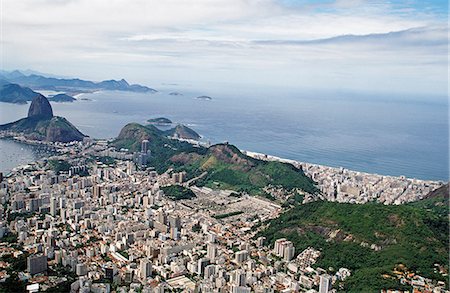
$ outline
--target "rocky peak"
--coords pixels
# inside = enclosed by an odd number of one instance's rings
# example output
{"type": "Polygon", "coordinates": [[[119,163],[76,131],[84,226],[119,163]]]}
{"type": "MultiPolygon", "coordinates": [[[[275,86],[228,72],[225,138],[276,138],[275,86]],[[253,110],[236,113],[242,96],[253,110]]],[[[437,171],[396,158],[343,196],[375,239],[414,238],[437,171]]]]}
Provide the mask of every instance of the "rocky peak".
{"type": "Polygon", "coordinates": [[[47,98],[40,94],[39,94],[33,99],[28,112],[28,117],[37,117],[45,119],[53,117],[53,113],[52,108],[47,98]]]}

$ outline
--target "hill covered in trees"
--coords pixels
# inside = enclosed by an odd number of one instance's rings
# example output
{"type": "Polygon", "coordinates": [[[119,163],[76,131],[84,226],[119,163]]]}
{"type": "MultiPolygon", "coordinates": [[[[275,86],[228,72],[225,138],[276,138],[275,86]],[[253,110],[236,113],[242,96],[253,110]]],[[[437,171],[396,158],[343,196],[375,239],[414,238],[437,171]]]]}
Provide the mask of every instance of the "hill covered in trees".
{"type": "Polygon", "coordinates": [[[355,292],[378,292],[382,289],[395,288],[404,288],[392,275],[393,268],[399,264],[403,264],[408,269],[422,276],[444,281],[448,284],[448,279],[435,271],[435,264],[443,266],[448,273],[449,260],[448,239],[449,224],[448,217],[448,207],[446,214],[440,211],[440,205],[435,206],[436,198],[432,197],[413,204],[396,206],[373,203],[361,205],[319,201],[296,206],[284,212],[279,218],[271,220],[267,225],[257,236],[265,236],[267,244],[273,245],[274,241],[279,238],[286,238],[293,241],[298,253],[310,246],[319,249],[322,253],[315,266],[327,269],[331,267],[336,270],[342,267],[352,270],[352,276],[347,279],[343,285],[344,290],[355,292]],[[431,207],[425,210],[423,206],[431,207]]]}

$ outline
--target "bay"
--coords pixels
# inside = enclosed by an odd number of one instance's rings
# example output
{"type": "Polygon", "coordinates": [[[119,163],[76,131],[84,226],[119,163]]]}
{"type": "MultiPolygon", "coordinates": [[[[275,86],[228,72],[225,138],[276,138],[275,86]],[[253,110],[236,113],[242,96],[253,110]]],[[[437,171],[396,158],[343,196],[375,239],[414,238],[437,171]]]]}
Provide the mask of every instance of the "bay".
{"type": "MultiPolygon", "coordinates": [[[[145,123],[148,118],[166,117],[177,123],[187,124],[212,143],[227,141],[243,149],[301,161],[345,168],[372,173],[397,176],[403,175],[414,178],[440,180],[448,180],[448,106],[445,98],[398,96],[393,97],[350,93],[323,92],[280,88],[241,87],[210,85],[193,86],[172,84],[158,86],[159,93],[147,94],[114,91],[82,94],[75,103],[52,103],[55,115],[64,116],[84,133],[95,138],[115,138],[123,126],[130,122],[145,123]],[[212,100],[201,100],[195,98],[202,95],[212,96],[212,100]],[[171,92],[179,92],[183,95],[170,95],[171,92]]],[[[0,103],[0,123],[6,123],[26,116],[29,105],[17,105],[0,103]]],[[[10,160],[11,154],[1,153],[10,160]]],[[[0,166],[4,166],[4,161],[0,158],[0,166]]]]}

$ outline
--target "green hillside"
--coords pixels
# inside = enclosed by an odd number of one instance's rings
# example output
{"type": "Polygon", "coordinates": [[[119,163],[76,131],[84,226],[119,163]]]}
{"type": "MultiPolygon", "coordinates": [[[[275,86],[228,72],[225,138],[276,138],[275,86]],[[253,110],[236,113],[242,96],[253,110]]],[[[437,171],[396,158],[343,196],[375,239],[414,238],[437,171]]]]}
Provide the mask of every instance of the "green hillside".
{"type": "Polygon", "coordinates": [[[133,151],[139,151],[141,140],[148,139],[152,156],[149,164],[154,167],[160,172],[164,172],[169,168],[173,168],[177,171],[186,171],[189,179],[200,175],[205,172],[208,174],[195,183],[200,186],[206,186],[223,189],[230,189],[238,191],[264,195],[262,188],[269,185],[281,186],[288,190],[299,189],[311,193],[317,192],[314,182],[305,175],[302,170],[296,168],[292,165],[279,162],[268,162],[254,159],[243,154],[234,146],[227,144],[214,145],[207,149],[202,147],[194,147],[187,143],[169,139],[165,136],[168,134],[151,125],[145,126],[134,123],[125,126],[121,131],[118,137],[113,143],[117,148],[126,148],[133,151]]]}
{"type": "Polygon", "coordinates": [[[437,213],[442,216],[445,216],[449,214],[449,183],[448,183],[431,192],[422,200],[416,202],[410,203],[408,205],[419,208],[433,211],[437,213]]]}
{"type": "Polygon", "coordinates": [[[299,205],[283,213],[279,218],[272,220],[264,230],[256,236],[266,236],[267,244],[273,245],[274,241],[279,238],[286,238],[294,242],[297,253],[311,246],[323,252],[315,266],[327,269],[331,267],[337,269],[344,266],[352,271],[352,275],[344,284],[344,288],[351,292],[378,292],[384,288],[403,288],[396,279],[382,278],[382,274],[391,274],[396,264],[403,264],[409,269],[423,276],[438,280],[448,281],[446,277],[434,272],[434,264],[441,264],[448,270],[448,232],[449,226],[448,215],[442,215],[432,209],[426,210],[409,205],[389,206],[373,203],[361,205],[318,201],[303,205],[299,205]],[[373,244],[382,248],[378,252],[369,247],[373,244]],[[368,247],[361,246],[362,242],[369,243],[368,247]]]}
{"type": "Polygon", "coordinates": [[[83,140],[84,136],[76,127],[63,117],[54,116],[50,118],[27,117],[11,123],[0,125],[0,130],[7,130],[24,133],[28,137],[33,139],[50,141],[53,142],[67,142],[83,140]]]}
{"type": "Polygon", "coordinates": [[[317,192],[314,182],[305,175],[302,170],[296,168],[292,165],[279,162],[270,162],[254,159],[243,154],[234,146],[226,144],[219,144],[210,147],[205,154],[193,153],[182,153],[175,156],[171,159],[177,169],[186,171],[191,174],[199,174],[206,171],[207,175],[197,182],[197,185],[204,185],[209,187],[225,189],[231,189],[240,192],[246,192],[252,194],[265,194],[261,189],[269,185],[276,186],[281,186],[288,190],[299,189],[311,193],[317,192]]]}
{"type": "Polygon", "coordinates": [[[136,123],[130,123],[123,127],[119,135],[116,140],[114,140],[112,144],[118,149],[123,148],[128,149],[131,151],[140,151],[142,140],[149,140],[149,148],[152,154],[151,166],[155,167],[158,172],[164,172],[171,166],[169,159],[176,154],[184,151],[191,152],[195,151],[194,147],[188,143],[170,139],[165,136],[164,132],[152,125],[148,125],[144,126],[136,123]]]}

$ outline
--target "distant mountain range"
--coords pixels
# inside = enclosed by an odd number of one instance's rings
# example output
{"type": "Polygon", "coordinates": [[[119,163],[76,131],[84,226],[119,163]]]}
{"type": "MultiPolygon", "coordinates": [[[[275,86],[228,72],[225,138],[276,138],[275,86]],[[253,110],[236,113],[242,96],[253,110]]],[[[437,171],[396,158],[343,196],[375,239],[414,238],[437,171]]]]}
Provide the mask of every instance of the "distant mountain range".
{"type": "Polygon", "coordinates": [[[125,79],[117,80],[107,80],[100,82],[87,81],[76,78],[72,79],[51,77],[35,74],[27,75],[17,70],[9,72],[5,71],[0,72],[0,102],[19,103],[24,103],[33,99],[36,93],[32,90],[51,90],[64,92],[67,94],[75,94],[85,92],[92,92],[98,90],[113,90],[146,93],[153,93],[157,90],[137,84],[129,84],[125,79]]]}

